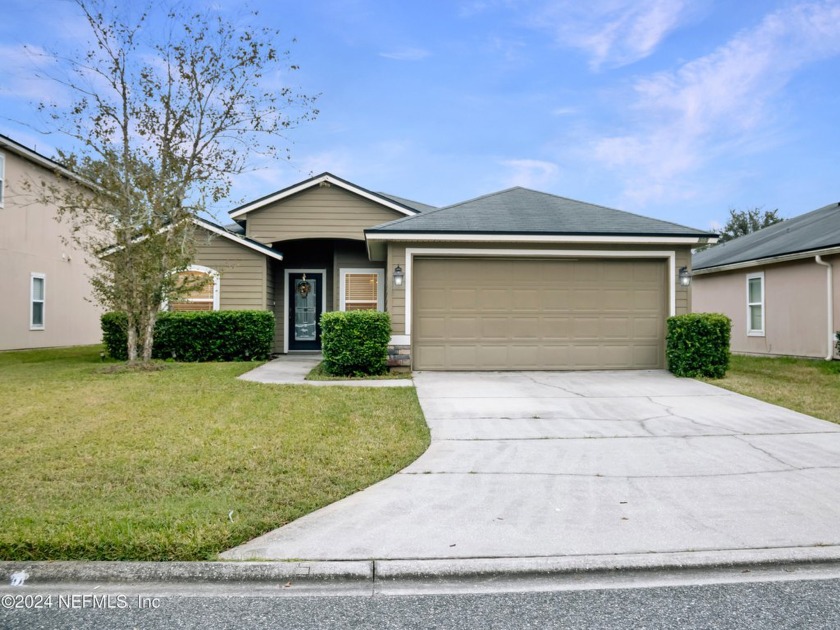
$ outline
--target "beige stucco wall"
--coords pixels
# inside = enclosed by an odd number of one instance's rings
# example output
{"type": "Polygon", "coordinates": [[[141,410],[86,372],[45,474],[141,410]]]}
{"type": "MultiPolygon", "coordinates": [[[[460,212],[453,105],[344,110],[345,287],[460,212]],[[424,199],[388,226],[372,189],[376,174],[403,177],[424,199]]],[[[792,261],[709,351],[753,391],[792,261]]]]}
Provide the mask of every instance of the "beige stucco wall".
{"type": "Polygon", "coordinates": [[[267,277],[269,267],[266,261],[267,256],[200,228],[196,229],[196,251],[194,260],[195,264],[206,266],[220,273],[220,310],[265,310],[267,306],[267,292],[269,283],[267,277]]]}
{"type": "MultiPolygon", "coordinates": [[[[609,245],[579,244],[564,246],[542,243],[493,243],[421,242],[390,242],[387,249],[386,284],[386,306],[391,315],[392,323],[392,331],[394,335],[405,335],[405,325],[406,291],[411,290],[410,281],[406,282],[403,287],[397,288],[393,286],[392,277],[394,268],[399,265],[406,271],[406,249],[426,248],[469,249],[546,250],[560,251],[579,250],[591,251],[596,250],[637,252],[648,251],[675,251],[675,278],[680,267],[685,266],[690,267],[690,246],[658,245],[609,245]]],[[[691,291],[675,282],[675,314],[683,314],[689,312],[691,305],[691,291]]]]}
{"type": "Polygon", "coordinates": [[[336,186],[311,188],[292,196],[249,213],[242,218],[247,219],[246,236],[265,244],[294,239],[347,239],[364,240],[363,230],[405,216],[336,186]]]}
{"type": "Polygon", "coordinates": [[[101,341],[100,307],[87,300],[91,294],[88,278],[90,271],[83,253],[62,242],[61,236],[68,233],[67,225],[57,222],[54,208],[37,202],[34,194],[25,188],[24,181],[39,184],[42,179],[53,177],[49,171],[9,151],[0,150],[5,158],[4,207],[0,209],[0,323],[0,350],[95,344],[101,341]],[[30,304],[31,276],[32,272],[45,274],[45,313],[43,330],[30,330],[30,304]]]}
{"type": "MultiPolygon", "coordinates": [[[[731,342],[731,351],[739,353],[794,356],[824,358],[828,351],[826,268],[815,264],[813,256],[802,260],[711,274],[695,275],[693,282],[693,312],[718,312],[726,314],[733,322],[731,342]],[[747,331],[747,275],[763,271],[765,279],[765,336],[748,336],[747,331]]],[[[824,259],[834,265],[834,329],[840,329],[840,309],[837,304],[840,297],[840,256],[832,256],[824,259]]]]}

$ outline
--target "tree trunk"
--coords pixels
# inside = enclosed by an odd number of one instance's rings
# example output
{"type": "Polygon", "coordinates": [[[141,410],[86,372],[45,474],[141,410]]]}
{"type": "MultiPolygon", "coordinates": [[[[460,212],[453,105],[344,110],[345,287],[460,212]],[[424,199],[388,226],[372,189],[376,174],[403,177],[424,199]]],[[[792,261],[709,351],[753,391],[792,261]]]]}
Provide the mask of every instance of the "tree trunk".
{"type": "Polygon", "coordinates": [[[144,328],[142,332],[142,344],[143,348],[142,361],[146,363],[150,362],[152,357],[154,334],[154,329],[156,321],[156,312],[152,311],[148,311],[144,328]]]}
{"type": "Polygon", "coordinates": [[[137,361],[138,334],[136,322],[130,317],[128,317],[127,326],[127,356],[129,364],[137,361]]]}

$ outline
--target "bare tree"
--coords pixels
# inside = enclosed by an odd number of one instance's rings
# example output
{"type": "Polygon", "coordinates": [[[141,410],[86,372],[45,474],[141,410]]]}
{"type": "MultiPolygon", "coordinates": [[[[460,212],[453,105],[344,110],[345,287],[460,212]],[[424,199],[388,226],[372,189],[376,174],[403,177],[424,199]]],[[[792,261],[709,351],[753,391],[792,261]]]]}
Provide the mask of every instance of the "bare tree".
{"type": "Polygon", "coordinates": [[[179,281],[176,273],[188,267],[194,254],[193,217],[229,194],[232,176],[243,171],[256,150],[270,157],[288,156],[288,145],[281,132],[316,115],[314,100],[285,84],[286,75],[299,68],[288,61],[291,53],[274,48],[280,33],[272,29],[240,26],[208,10],[189,14],[174,8],[163,14],[150,10],[130,18],[131,3],[107,5],[107,0],[74,0],[86,18],[91,38],[87,52],[76,58],[53,56],[66,73],[52,76],[74,95],[72,105],[42,104],[53,130],[70,136],[74,150],[59,152],[59,161],[91,183],[90,189],[42,183],[39,194],[59,208],[59,216],[72,226],[73,241],[87,253],[95,272],[91,280],[96,299],[108,309],[126,312],[129,361],[150,361],[155,323],[163,303],[196,287],[179,281]]]}

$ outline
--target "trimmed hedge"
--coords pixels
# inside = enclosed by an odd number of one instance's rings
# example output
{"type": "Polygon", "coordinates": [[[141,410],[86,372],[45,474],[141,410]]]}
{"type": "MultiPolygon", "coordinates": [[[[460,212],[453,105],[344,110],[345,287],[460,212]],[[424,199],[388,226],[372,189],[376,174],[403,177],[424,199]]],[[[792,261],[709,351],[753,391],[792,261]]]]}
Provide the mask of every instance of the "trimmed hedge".
{"type": "MultiPolygon", "coordinates": [[[[231,361],[265,360],[270,357],[274,333],[275,322],[273,312],[253,311],[172,312],[160,312],[155,327],[153,357],[159,359],[173,359],[186,362],[231,361]]],[[[103,341],[110,357],[121,360],[127,360],[127,321],[125,313],[111,312],[102,316],[103,341]]]]}
{"type": "Polygon", "coordinates": [[[339,376],[358,376],[383,374],[387,368],[387,349],[391,334],[390,314],[372,310],[346,311],[337,311],[322,313],[321,318],[322,349],[324,360],[324,368],[329,374],[339,376]]]}
{"type": "Polygon", "coordinates": [[[717,313],[695,313],[670,317],[667,321],[667,341],[666,354],[669,370],[679,377],[696,377],[723,378],[729,368],[731,321],[727,316],[717,313]]]}

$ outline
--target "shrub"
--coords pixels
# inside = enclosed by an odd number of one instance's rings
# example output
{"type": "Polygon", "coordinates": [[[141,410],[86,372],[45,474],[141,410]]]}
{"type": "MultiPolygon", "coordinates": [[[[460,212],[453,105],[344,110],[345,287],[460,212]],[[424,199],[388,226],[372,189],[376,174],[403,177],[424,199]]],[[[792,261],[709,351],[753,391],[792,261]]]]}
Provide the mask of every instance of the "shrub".
{"type": "Polygon", "coordinates": [[[387,349],[390,338],[391,328],[390,317],[387,313],[370,310],[341,312],[337,311],[323,313],[321,317],[322,350],[324,358],[324,368],[329,374],[345,376],[379,375],[387,370],[387,349]]]}
{"type": "Polygon", "coordinates": [[[723,378],[729,366],[731,321],[726,315],[715,313],[698,313],[670,317],[667,321],[667,345],[666,354],[669,370],[679,377],[698,377],[723,378]]]}
{"type": "MultiPolygon", "coordinates": [[[[188,362],[262,360],[269,358],[274,334],[274,315],[267,311],[215,311],[211,312],[161,312],[156,322],[152,357],[160,359],[173,359],[188,362]]],[[[126,314],[112,311],[102,316],[103,341],[111,358],[127,360],[126,314]]]]}

